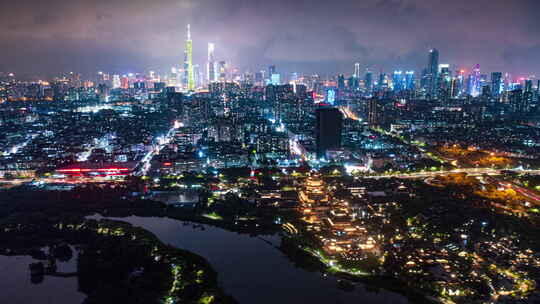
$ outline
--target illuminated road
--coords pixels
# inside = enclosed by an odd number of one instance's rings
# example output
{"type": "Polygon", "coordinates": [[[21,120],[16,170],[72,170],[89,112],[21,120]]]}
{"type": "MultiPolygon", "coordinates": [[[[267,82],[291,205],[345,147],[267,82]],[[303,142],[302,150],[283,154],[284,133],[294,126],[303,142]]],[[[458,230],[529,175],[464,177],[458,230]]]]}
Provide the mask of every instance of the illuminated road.
{"type": "MultiPolygon", "coordinates": [[[[533,201],[536,205],[540,205],[540,195],[535,191],[528,189],[517,184],[513,182],[496,178],[491,178],[492,182],[504,187],[510,188],[527,198],[533,201]]],[[[531,170],[534,171],[540,171],[540,170],[531,170]]]]}
{"type": "Polygon", "coordinates": [[[145,155],[137,165],[135,171],[133,175],[138,176],[144,176],[148,171],[151,167],[151,161],[156,153],[158,153],[163,147],[171,142],[175,130],[183,126],[184,125],[176,120],[173,126],[164,136],[159,136],[154,138],[153,142],[158,145],[153,145],[151,150],[145,154],[145,155]]]}
{"type": "Polygon", "coordinates": [[[340,106],[339,109],[346,118],[351,119],[357,121],[361,121],[361,119],[349,108],[345,106],[340,106]]]}
{"type": "Polygon", "coordinates": [[[28,136],[29,138],[23,142],[16,145],[7,150],[0,154],[3,154],[4,156],[8,156],[12,154],[16,154],[17,153],[25,147],[34,139],[39,135],[37,134],[32,134],[28,136]]]}
{"type": "MultiPolygon", "coordinates": [[[[382,178],[393,178],[391,177],[409,179],[434,177],[438,175],[444,175],[456,173],[466,173],[471,176],[492,175],[501,175],[502,170],[490,168],[462,168],[464,169],[459,169],[439,171],[433,171],[419,172],[404,174],[387,174],[381,175],[365,176],[365,178],[373,178],[377,179],[382,178]]],[[[540,175],[540,170],[520,170],[519,173],[527,173],[533,175],[540,175]]]]}

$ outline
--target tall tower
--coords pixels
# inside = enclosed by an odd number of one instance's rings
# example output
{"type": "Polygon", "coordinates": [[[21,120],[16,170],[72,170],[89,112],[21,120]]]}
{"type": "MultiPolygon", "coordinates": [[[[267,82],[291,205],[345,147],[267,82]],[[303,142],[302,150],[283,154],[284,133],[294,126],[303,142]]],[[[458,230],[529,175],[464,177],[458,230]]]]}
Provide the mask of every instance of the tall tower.
{"type": "Polygon", "coordinates": [[[480,79],[480,66],[481,65],[477,64],[473,67],[473,72],[469,75],[469,95],[476,97],[480,95],[481,88],[480,79]]]}
{"type": "Polygon", "coordinates": [[[358,80],[360,77],[360,63],[355,63],[354,68],[354,78],[355,76],[358,80]]]}
{"type": "Polygon", "coordinates": [[[502,73],[500,72],[492,72],[491,77],[491,91],[493,96],[497,99],[499,98],[502,92],[503,88],[503,84],[502,79],[503,81],[502,73]]]}
{"type": "Polygon", "coordinates": [[[184,72],[184,84],[185,88],[189,91],[193,91],[195,89],[195,85],[193,69],[192,50],[192,43],[190,29],[190,23],[187,26],[187,37],[185,45],[185,49],[184,72]]]}
{"type": "Polygon", "coordinates": [[[429,53],[429,57],[427,71],[427,82],[426,84],[427,86],[426,90],[429,94],[434,95],[438,89],[436,88],[438,75],[439,57],[439,53],[437,49],[431,49],[429,53]]]}
{"type": "Polygon", "coordinates": [[[215,53],[214,55],[215,49],[215,44],[213,43],[208,43],[208,53],[207,74],[207,79],[208,83],[210,83],[216,81],[216,74],[215,67],[216,69],[215,58],[215,53]]]}

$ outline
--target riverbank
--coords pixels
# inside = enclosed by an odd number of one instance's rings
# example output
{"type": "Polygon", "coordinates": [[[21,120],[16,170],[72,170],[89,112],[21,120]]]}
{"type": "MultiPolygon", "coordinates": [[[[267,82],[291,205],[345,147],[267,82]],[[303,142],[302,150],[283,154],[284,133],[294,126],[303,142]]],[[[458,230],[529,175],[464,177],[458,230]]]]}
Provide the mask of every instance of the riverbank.
{"type": "Polygon", "coordinates": [[[69,244],[77,249],[77,270],[75,274],[78,279],[80,291],[86,294],[85,304],[126,302],[135,303],[237,303],[233,298],[224,294],[217,285],[217,274],[203,258],[187,251],[166,245],[150,232],[125,222],[76,218],[65,218],[59,221],[33,215],[24,219],[11,218],[0,225],[0,254],[12,256],[28,255],[43,261],[32,264],[32,276],[42,280],[46,276],[59,275],[53,266],[58,259],[71,258],[72,252],[64,250],[64,255],[57,253],[47,255],[39,249],[45,247],[56,248],[69,244]]]}

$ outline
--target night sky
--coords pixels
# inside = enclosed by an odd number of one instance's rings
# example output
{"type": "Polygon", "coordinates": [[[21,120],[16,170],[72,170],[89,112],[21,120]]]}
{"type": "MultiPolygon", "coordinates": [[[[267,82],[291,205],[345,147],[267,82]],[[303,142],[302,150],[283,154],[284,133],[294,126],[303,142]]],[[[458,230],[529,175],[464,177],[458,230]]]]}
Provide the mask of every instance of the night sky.
{"type": "Polygon", "coordinates": [[[500,71],[513,73],[516,77],[540,73],[540,0],[340,0],[328,1],[306,0],[48,0],[1,0],[0,5],[0,70],[25,74],[48,75],[63,71],[75,71],[90,73],[102,70],[120,73],[168,70],[171,65],[182,63],[186,25],[191,22],[194,47],[194,63],[205,64],[207,42],[216,42],[216,60],[224,60],[241,69],[258,70],[274,63],[279,72],[329,73],[352,72],[354,61],[373,70],[414,69],[418,71],[427,64],[427,51],[431,46],[439,49],[442,63],[450,63],[453,69],[462,68],[469,69],[478,62],[483,72],[500,71]]]}

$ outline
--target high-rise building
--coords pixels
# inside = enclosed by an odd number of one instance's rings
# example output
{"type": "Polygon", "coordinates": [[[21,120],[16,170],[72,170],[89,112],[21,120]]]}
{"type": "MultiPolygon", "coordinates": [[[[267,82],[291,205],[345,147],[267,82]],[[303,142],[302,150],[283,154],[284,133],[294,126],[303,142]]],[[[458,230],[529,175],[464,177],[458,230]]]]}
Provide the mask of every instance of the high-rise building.
{"type": "Polygon", "coordinates": [[[130,85],[129,77],[125,75],[123,75],[120,79],[120,83],[121,83],[120,87],[123,89],[129,89],[130,85]]]}
{"type": "Polygon", "coordinates": [[[468,88],[467,92],[470,96],[475,97],[479,96],[481,92],[481,86],[482,84],[480,72],[480,65],[478,64],[473,67],[473,70],[468,79],[468,88]]]}
{"type": "Polygon", "coordinates": [[[191,91],[195,89],[195,85],[193,69],[193,64],[192,55],[193,55],[191,35],[190,28],[190,23],[187,26],[187,38],[185,43],[184,74],[184,83],[185,89],[191,91]]]}
{"type": "Polygon", "coordinates": [[[533,81],[529,79],[526,79],[524,83],[524,91],[527,92],[532,92],[533,90],[533,81]]]}
{"type": "Polygon", "coordinates": [[[436,90],[438,74],[439,62],[439,51],[436,49],[432,49],[429,51],[428,66],[426,72],[426,89],[425,87],[426,92],[432,96],[436,95],[436,90]]]}
{"type": "Polygon", "coordinates": [[[197,87],[201,87],[203,82],[203,73],[201,68],[200,65],[196,64],[194,64],[193,67],[194,86],[197,87]]]}
{"type": "Polygon", "coordinates": [[[406,89],[411,91],[415,90],[415,80],[414,71],[407,71],[405,77],[405,79],[406,89]]]}
{"type": "Polygon", "coordinates": [[[369,125],[380,125],[382,122],[383,110],[381,101],[375,98],[371,98],[371,99],[367,101],[366,114],[367,121],[369,125]]]}
{"type": "Polygon", "coordinates": [[[210,83],[216,81],[217,77],[216,78],[215,48],[215,44],[213,43],[208,43],[208,56],[207,61],[208,59],[207,66],[207,79],[208,83],[210,83]]]}
{"type": "Polygon", "coordinates": [[[293,82],[297,83],[296,82],[298,81],[299,77],[297,72],[293,72],[292,74],[291,72],[291,77],[290,81],[293,82]]]}
{"type": "Polygon", "coordinates": [[[465,90],[465,70],[461,69],[462,70],[457,71],[456,81],[454,97],[460,97],[464,94],[465,90]]]}
{"type": "Polygon", "coordinates": [[[256,72],[255,75],[255,83],[260,86],[261,85],[262,85],[264,78],[264,74],[261,70],[260,72],[256,72]]]}
{"type": "Polygon", "coordinates": [[[449,65],[447,64],[440,64],[439,66],[437,84],[437,94],[439,98],[445,101],[452,97],[453,93],[452,92],[452,79],[449,65]]]}
{"type": "Polygon", "coordinates": [[[268,70],[269,72],[268,76],[269,75],[270,78],[273,74],[276,74],[276,66],[274,65],[270,65],[268,70]]]}
{"type": "Polygon", "coordinates": [[[339,74],[341,75],[338,75],[338,89],[343,90],[345,87],[345,76],[343,74],[339,74]]]}
{"type": "Polygon", "coordinates": [[[517,89],[510,92],[509,93],[509,101],[512,112],[519,113],[524,113],[529,111],[530,104],[527,103],[527,99],[524,98],[524,94],[522,90],[521,89],[517,89]]]}
{"type": "Polygon", "coordinates": [[[358,79],[360,78],[360,65],[359,63],[355,63],[354,68],[354,74],[353,76],[358,79]]]}
{"type": "Polygon", "coordinates": [[[220,61],[218,65],[218,76],[219,74],[218,80],[221,82],[225,82],[227,79],[227,66],[225,61],[220,61]]]}
{"type": "Polygon", "coordinates": [[[272,73],[274,74],[271,74],[271,81],[270,81],[272,85],[280,85],[281,83],[280,74],[276,73],[272,73]]]}
{"type": "Polygon", "coordinates": [[[394,71],[392,79],[392,83],[394,92],[399,92],[405,89],[405,79],[403,76],[403,72],[401,71],[394,71]]]}
{"type": "Polygon", "coordinates": [[[388,88],[388,81],[386,73],[384,73],[381,71],[380,75],[379,73],[379,78],[377,88],[379,91],[383,91],[388,88]]]}
{"type": "Polygon", "coordinates": [[[373,75],[371,71],[368,70],[370,69],[366,69],[365,77],[364,81],[366,90],[368,93],[371,93],[373,88],[373,75]]]}
{"type": "Polygon", "coordinates": [[[500,96],[503,90],[502,73],[500,72],[493,72],[491,75],[491,93],[494,98],[498,99],[500,96]]]}
{"type": "Polygon", "coordinates": [[[116,89],[121,87],[121,84],[120,75],[113,75],[112,86],[113,89],[116,89]]]}
{"type": "Polygon", "coordinates": [[[325,157],[327,150],[338,149],[341,147],[342,118],[342,112],[336,108],[320,108],[316,110],[316,133],[317,155],[318,158],[325,157]]]}
{"type": "Polygon", "coordinates": [[[525,106],[527,113],[530,109],[533,104],[534,106],[534,102],[533,81],[529,79],[528,78],[525,82],[523,96],[523,102],[525,106]]]}

